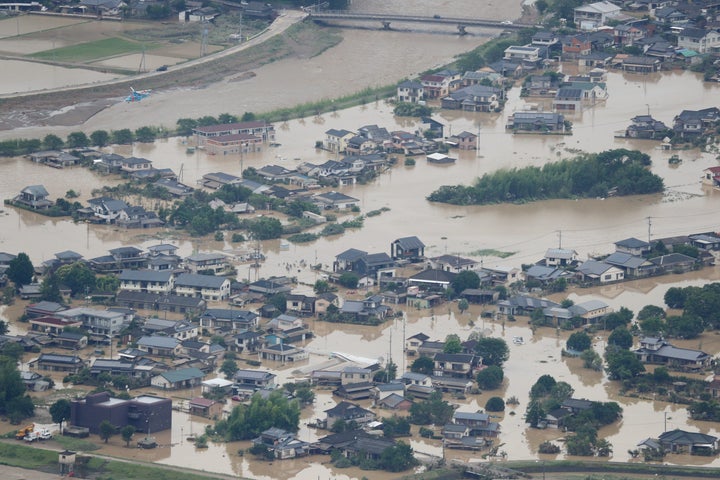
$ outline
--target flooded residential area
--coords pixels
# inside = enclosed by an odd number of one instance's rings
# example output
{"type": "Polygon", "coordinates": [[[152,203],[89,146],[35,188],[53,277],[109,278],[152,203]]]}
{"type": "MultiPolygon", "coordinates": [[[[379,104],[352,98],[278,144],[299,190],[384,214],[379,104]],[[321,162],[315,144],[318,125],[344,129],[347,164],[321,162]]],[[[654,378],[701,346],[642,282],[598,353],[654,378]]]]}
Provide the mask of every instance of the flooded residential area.
{"type": "MultiPolygon", "coordinates": [[[[422,16],[427,24],[383,28],[377,21],[353,28],[324,27],[343,37],[337,44],[310,58],[299,53],[203,85],[160,88],[134,99],[160,66],[172,70],[232,48],[206,38],[131,47],[79,64],[66,65],[46,53],[148,27],[141,22],[35,15],[0,18],[0,97],[45,91],[50,100],[30,100],[27,110],[0,106],[0,141],[10,141],[154,126],[160,133],[154,141],[101,146],[85,165],[48,166],[55,149],[0,159],[0,264],[7,289],[17,287],[5,274],[18,253],[26,253],[35,268],[36,289],[18,285],[10,302],[0,306],[0,319],[7,324],[0,347],[15,342],[26,348],[17,360],[24,379],[52,380],[55,386],[29,384],[37,416],[15,424],[1,411],[0,435],[28,424],[57,431],[48,408],[60,399],[72,400],[75,427],[86,428],[96,449],[84,453],[237,478],[270,479],[396,479],[402,472],[360,469],[363,463],[338,462],[338,455],[381,462],[384,455],[343,444],[331,414],[349,403],[367,415],[344,418],[356,427],[372,417],[360,434],[369,449],[393,444],[371,426],[394,416],[413,418],[413,408],[438,390],[453,412],[446,424],[416,423],[396,439],[409,445],[418,462],[403,473],[421,473],[440,464],[488,465],[530,460],[543,468],[562,460],[599,462],[720,468],[720,422],[692,418],[688,401],[718,406],[720,334],[713,316],[698,335],[645,330],[637,314],[650,304],[662,308],[662,321],[684,316],[683,308],[666,304],[674,291],[720,283],[719,160],[717,139],[681,145],[666,138],[632,138],[629,125],[645,117],[664,123],[670,133],[682,112],[717,111],[720,85],[683,66],[637,73],[618,60],[583,67],[577,59],[536,58],[538,69],[506,78],[484,65],[476,71],[502,86],[502,108],[447,109],[446,92],[418,105],[432,107],[430,116],[396,116],[396,98],[369,98],[360,105],[271,122],[272,137],[256,141],[240,131],[237,148],[213,144],[212,132],[243,128],[239,117],[251,111],[253,128],[269,128],[261,113],[344,96],[433,74],[465,52],[539,22],[531,1],[347,1],[351,14],[422,16]],[[441,186],[470,185],[484,175],[571,160],[580,155],[621,149],[649,155],[649,171],[663,180],[662,192],[639,195],[601,195],[593,197],[464,205],[428,201],[441,186]],[[203,202],[222,190],[211,182],[223,178],[274,200],[252,206],[253,197],[220,206],[245,225],[270,219],[312,236],[301,240],[285,233],[268,239],[253,238],[241,228],[196,236],[165,218],[147,228],[124,228],[119,222],[101,219],[96,199],[112,200],[150,212],[169,211],[194,194],[169,200],[103,189],[122,186],[130,180],[127,158],[172,175],[173,182],[204,192],[203,202]],[[302,407],[295,433],[272,427],[255,440],[231,438],[217,429],[216,420],[233,421],[232,410],[256,397],[268,398],[286,384],[309,386],[315,398],[302,407]],[[624,308],[631,309],[632,351],[648,372],[618,380],[606,362],[592,370],[567,344],[577,332],[586,332],[592,350],[603,360],[617,348],[605,323],[624,308]],[[610,454],[573,455],[567,450],[575,431],[561,419],[583,402],[614,402],[622,409],[616,420],[597,427],[597,437],[611,444],[610,454]],[[395,148],[381,155],[383,164],[367,179],[345,173],[336,184],[316,181],[338,164],[376,155],[360,149],[343,151],[333,144],[385,129],[395,148]],[[71,264],[66,258],[79,259],[98,278],[117,278],[115,293],[89,288],[46,302],[43,281],[71,264]],[[605,96],[558,110],[565,98],[527,94],[533,79],[551,71],[593,92],[597,81],[605,96]],[[502,339],[509,353],[496,388],[479,388],[475,377],[487,368],[474,345],[487,338],[502,339]],[[533,384],[548,375],[572,388],[535,426],[529,418],[533,384]],[[562,113],[567,134],[513,132],[516,113],[562,113]],[[65,104],[57,98],[76,88],[100,89],[129,77],[135,84],[131,96],[65,104]],[[47,200],[66,198],[83,206],[74,216],[50,216],[9,204],[38,193],[47,200]],[[682,243],[677,252],[695,252],[689,263],[667,269],[650,255],[659,240],[682,243]],[[404,134],[421,146],[433,124],[439,125],[446,162],[430,162],[430,151],[395,144],[404,134]],[[468,35],[433,31],[433,20],[482,18],[500,25],[468,28],[468,35]],[[177,120],[226,114],[237,116],[229,125],[195,124],[190,135],[162,135],[177,128],[177,120]],[[131,412],[108,441],[102,438],[103,409],[91,403],[131,412]],[[203,280],[194,294],[181,293],[181,282],[210,271],[217,273],[217,296],[203,280]],[[669,431],[693,437],[692,445],[652,447],[669,431]],[[286,206],[294,200],[321,209],[302,213],[302,223],[273,205],[286,206]],[[696,357],[665,360],[641,352],[655,345],[696,357]],[[661,387],[632,384],[660,369],[673,377],[661,387]],[[326,206],[315,199],[340,194],[353,207],[326,206]],[[463,293],[452,288],[470,271],[479,281],[463,293]],[[363,221],[336,234],[322,234],[327,225],[352,224],[360,214],[363,221]],[[87,318],[123,318],[119,326],[102,328],[87,318]],[[400,387],[377,376],[394,364],[400,387]],[[114,380],[121,368],[133,378],[133,389],[114,380]],[[427,375],[410,368],[425,356],[431,359],[427,375]],[[82,370],[51,362],[81,362],[89,377],[80,382],[82,370]],[[137,427],[131,442],[120,437],[125,424],[137,427]],[[256,181],[278,171],[287,172],[286,180],[256,181]],[[165,410],[151,406],[158,397],[172,399],[165,410]],[[504,408],[493,412],[486,405],[499,396],[504,408]],[[468,135],[473,139],[469,148],[451,148],[468,135]],[[262,375],[273,377],[269,384],[248,385],[262,375]],[[463,343],[456,352],[447,348],[455,335],[463,343]],[[102,386],[124,397],[103,399],[102,386]],[[135,448],[142,439],[153,438],[153,448],[135,448]],[[482,427],[463,423],[462,418],[482,419],[482,427]],[[271,312],[280,297],[287,311],[271,312]],[[125,173],[106,167],[115,158],[125,173]],[[270,448],[270,461],[253,451],[270,448]],[[557,453],[540,453],[548,445],[558,445],[557,453]],[[228,360],[236,367],[224,382],[228,360]],[[586,266],[603,263],[602,275],[586,266]],[[134,76],[145,61],[148,74],[134,76]],[[373,270],[369,257],[382,258],[373,270]],[[583,322],[567,328],[562,320],[583,322]]],[[[284,4],[276,9],[277,23],[299,24],[311,10],[288,10],[284,4]]],[[[74,450],[55,435],[43,448],[74,450]]],[[[720,112],[703,117],[716,133],[720,112]]]]}

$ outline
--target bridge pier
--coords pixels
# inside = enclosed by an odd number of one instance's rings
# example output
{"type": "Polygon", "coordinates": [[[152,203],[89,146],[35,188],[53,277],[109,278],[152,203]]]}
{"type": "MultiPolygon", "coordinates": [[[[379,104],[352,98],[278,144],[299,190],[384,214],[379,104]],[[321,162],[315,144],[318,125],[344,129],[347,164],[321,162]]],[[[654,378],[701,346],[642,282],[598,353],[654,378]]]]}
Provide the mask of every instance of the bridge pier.
{"type": "Polygon", "coordinates": [[[457,28],[460,35],[465,35],[467,34],[466,27],[465,25],[457,25],[457,28]]]}
{"type": "Polygon", "coordinates": [[[391,26],[391,22],[386,20],[385,20],[381,21],[381,22],[383,26],[383,29],[388,30],[390,30],[391,29],[390,24],[391,26]]]}

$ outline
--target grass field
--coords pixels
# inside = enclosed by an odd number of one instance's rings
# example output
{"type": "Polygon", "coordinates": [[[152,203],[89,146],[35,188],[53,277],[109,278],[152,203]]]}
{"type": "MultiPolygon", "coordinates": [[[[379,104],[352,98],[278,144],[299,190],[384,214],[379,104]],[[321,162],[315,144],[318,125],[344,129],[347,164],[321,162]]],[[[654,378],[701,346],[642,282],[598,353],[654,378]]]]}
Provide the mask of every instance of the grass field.
{"type": "Polygon", "coordinates": [[[149,44],[145,44],[115,37],[64,47],[38,52],[29,56],[36,58],[61,62],[67,62],[86,63],[105,58],[133,53],[137,53],[157,47],[155,43],[149,44]]]}

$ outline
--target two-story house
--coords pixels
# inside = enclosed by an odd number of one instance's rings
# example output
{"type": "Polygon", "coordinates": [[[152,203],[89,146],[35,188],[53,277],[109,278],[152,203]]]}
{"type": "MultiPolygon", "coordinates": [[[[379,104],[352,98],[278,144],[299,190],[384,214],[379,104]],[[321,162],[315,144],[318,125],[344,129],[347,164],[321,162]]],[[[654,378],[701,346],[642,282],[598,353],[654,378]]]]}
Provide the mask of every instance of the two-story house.
{"type": "Polygon", "coordinates": [[[216,301],[226,300],[229,296],[230,290],[230,280],[226,278],[213,276],[187,273],[181,273],[175,280],[175,293],[180,296],[193,297],[198,297],[205,300],[216,301]]]}
{"type": "Polygon", "coordinates": [[[168,294],[173,290],[174,284],[173,272],[165,270],[161,271],[147,270],[130,270],[124,269],[118,276],[120,283],[119,289],[125,291],[164,294],[168,294]]]}

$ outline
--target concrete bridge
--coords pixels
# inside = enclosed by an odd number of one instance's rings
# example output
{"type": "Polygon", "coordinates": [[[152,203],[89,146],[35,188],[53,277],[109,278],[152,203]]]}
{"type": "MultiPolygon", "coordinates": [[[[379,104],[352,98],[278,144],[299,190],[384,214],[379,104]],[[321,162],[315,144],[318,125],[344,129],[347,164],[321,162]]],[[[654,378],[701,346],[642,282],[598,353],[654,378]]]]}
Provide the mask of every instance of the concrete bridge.
{"type": "Polygon", "coordinates": [[[462,18],[444,17],[439,15],[435,15],[431,17],[421,16],[399,15],[392,14],[350,13],[343,11],[318,11],[308,10],[309,17],[315,21],[321,23],[326,23],[333,20],[356,21],[364,22],[379,23],[382,28],[388,30],[392,29],[391,25],[393,22],[430,24],[448,26],[455,26],[460,34],[463,35],[467,33],[466,28],[471,27],[494,28],[508,30],[518,30],[535,27],[535,25],[515,23],[508,21],[500,21],[487,19],[473,18],[462,18]]]}

